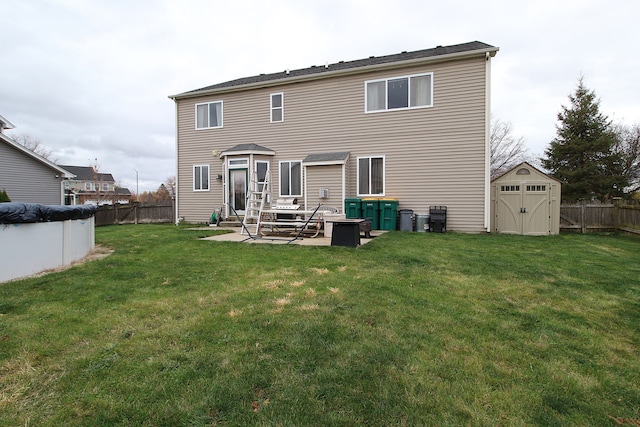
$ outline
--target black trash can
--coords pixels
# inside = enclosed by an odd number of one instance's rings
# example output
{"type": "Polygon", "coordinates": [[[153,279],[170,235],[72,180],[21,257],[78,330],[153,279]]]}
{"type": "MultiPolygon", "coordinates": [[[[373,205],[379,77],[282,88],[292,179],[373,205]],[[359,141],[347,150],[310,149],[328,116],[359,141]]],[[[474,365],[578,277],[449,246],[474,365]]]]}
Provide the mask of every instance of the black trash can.
{"type": "Polygon", "coordinates": [[[429,210],[429,232],[446,232],[446,226],[447,206],[431,206],[429,210]]]}
{"type": "Polygon", "coordinates": [[[413,231],[413,221],[412,223],[413,210],[409,209],[402,209],[399,211],[400,219],[400,231],[413,231]]]}

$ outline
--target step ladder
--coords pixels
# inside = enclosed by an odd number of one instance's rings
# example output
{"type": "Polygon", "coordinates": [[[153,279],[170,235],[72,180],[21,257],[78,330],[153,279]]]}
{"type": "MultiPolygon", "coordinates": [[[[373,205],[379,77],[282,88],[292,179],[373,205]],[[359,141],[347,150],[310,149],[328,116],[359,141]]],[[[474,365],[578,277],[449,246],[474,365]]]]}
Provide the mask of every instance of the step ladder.
{"type": "MultiPolygon", "coordinates": [[[[255,234],[257,235],[260,228],[260,223],[262,219],[264,210],[269,209],[270,193],[270,171],[266,170],[264,181],[260,182],[258,179],[257,171],[253,172],[249,185],[246,202],[244,221],[245,227],[249,225],[253,226],[255,221],[255,234]]],[[[245,230],[244,226],[240,234],[244,234],[245,230]]]]}

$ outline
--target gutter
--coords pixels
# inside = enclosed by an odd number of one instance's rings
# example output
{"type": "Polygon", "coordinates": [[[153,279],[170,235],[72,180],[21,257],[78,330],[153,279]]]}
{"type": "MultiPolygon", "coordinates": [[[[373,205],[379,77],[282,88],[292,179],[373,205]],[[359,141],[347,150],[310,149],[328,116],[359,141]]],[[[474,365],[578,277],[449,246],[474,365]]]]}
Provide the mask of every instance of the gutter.
{"type": "Polygon", "coordinates": [[[490,141],[491,111],[491,57],[495,55],[495,52],[492,56],[489,52],[486,53],[485,84],[485,156],[485,200],[484,227],[486,232],[491,232],[491,203],[490,154],[491,150],[490,141]]]}

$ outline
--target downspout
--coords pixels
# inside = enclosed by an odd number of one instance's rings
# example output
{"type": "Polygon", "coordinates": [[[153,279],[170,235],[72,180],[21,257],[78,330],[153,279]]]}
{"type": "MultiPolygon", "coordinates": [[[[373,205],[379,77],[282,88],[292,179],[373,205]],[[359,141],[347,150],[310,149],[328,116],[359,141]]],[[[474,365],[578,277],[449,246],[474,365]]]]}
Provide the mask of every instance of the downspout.
{"type": "MultiPolygon", "coordinates": [[[[346,163],[347,165],[348,158],[343,162],[342,167],[342,197],[340,210],[344,211],[345,202],[346,196],[346,163]]],[[[346,210],[344,213],[346,214],[346,210]]]]}
{"type": "Polygon", "coordinates": [[[490,232],[490,214],[491,210],[490,183],[490,130],[491,96],[491,55],[488,51],[485,55],[486,61],[486,66],[485,77],[486,81],[485,88],[486,91],[485,96],[485,173],[484,222],[484,227],[486,232],[490,232]]]}
{"type": "Polygon", "coordinates": [[[179,153],[178,146],[179,142],[178,131],[178,101],[174,97],[175,109],[175,133],[176,147],[175,145],[176,153],[176,167],[175,190],[175,195],[174,193],[175,201],[175,217],[174,215],[176,225],[179,225],[180,219],[178,215],[179,209],[179,153]]]}

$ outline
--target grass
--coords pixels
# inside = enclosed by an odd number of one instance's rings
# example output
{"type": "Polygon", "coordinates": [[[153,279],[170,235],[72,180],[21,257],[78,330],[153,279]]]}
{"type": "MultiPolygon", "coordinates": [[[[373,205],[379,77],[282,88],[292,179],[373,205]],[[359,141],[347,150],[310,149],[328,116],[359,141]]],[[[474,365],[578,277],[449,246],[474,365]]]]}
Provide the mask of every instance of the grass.
{"type": "Polygon", "coordinates": [[[636,425],[640,419],[640,239],[610,235],[564,235],[539,238],[498,235],[431,234],[391,232],[360,248],[241,244],[199,240],[215,231],[195,231],[169,225],[104,226],[96,230],[97,243],[115,250],[110,256],[61,272],[0,285],[0,425],[90,426],[97,425],[185,426],[226,425],[338,426],[369,425],[636,425]]]}

